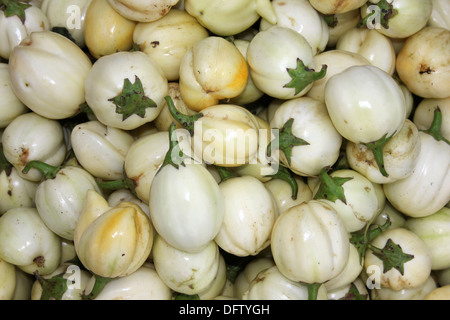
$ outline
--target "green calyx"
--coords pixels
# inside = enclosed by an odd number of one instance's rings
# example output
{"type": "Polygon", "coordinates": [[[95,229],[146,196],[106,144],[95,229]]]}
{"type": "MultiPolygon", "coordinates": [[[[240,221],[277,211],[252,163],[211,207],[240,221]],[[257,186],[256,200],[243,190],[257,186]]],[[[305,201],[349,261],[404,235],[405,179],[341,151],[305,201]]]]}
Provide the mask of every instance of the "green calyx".
{"type": "Polygon", "coordinates": [[[396,16],[398,14],[398,10],[394,9],[392,4],[392,0],[382,0],[375,4],[370,1],[366,4],[368,5],[368,10],[372,10],[372,12],[366,16],[358,23],[357,27],[361,27],[365,26],[369,28],[377,27],[374,23],[379,22],[382,27],[389,30],[389,20],[396,16]]]}
{"type": "Polygon", "coordinates": [[[388,239],[385,245],[382,249],[376,247],[371,244],[367,247],[372,251],[372,253],[380,259],[383,263],[383,271],[384,273],[388,271],[393,268],[397,269],[402,276],[404,273],[404,264],[414,258],[414,255],[404,253],[400,245],[396,244],[392,239],[388,239]]]}
{"type": "Polygon", "coordinates": [[[354,283],[352,283],[347,293],[341,298],[338,300],[367,300],[368,296],[368,294],[361,294],[358,289],[354,283]]]}
{"type": "Polygon", "coordinates": [[[432,123],[429,129],[425,130],[419,130],[421,131],[430,134],[435,140],[439,141],[443,141],[450,145],[450,141],[443,136],[441,132],[442,120],[442,113],[439,107],[438,105],[434,111],[434,115],[432,123]]]}
{"type": "Polygon", "coordinates": [[[33,273],[36,279],[42,287],[42,291],[41,295],[40,300],[62,300],[62,297],[68,288],[68,283],[67,285],[68,280],[64,278],[65,273],[58,274],[49,279],[46,279],[41,276],[38,271],[36,271],[33,273]]]}
{"type": "Polygon", "coordinates": [[[296,200],[298,195],[298,185],[297,181],[291,171],[287,167],[280,165],[275,173],[266,177],[271,177],[275,179],[280,179],[287,182],[290,186],[292,191],[291,199],[296,200]]]}
{"type": "Polygon", "coordinates": [[[94,273],[95,281],[91,291],[89,293],[83,292],[81,295],[81,300],[94,300],[100,293],[106,285],[106,284],[110,282],[113,278],[102,277],[95,274],[94,273]]]}
{"type": "Polygon", "coordinates": [[[306,141],[293,135],[292,131],[292,127],[294,120],[293,118],[290,118],[283,126],[278,132],[278,136],[268,144],[266,152],[267,156],[271,157],[271,152],[273,145],[273,141],[278,141],[278,147],[284,154],[289,165],[290,164],[292,152],[293,147],[297,146],[306,145],[310,144],[306,141]]]}
{"type": "Polygon", "coordinates": [[[395,135],[395,133],[388,137],[386,133],[383,137],[378,140],[372,142],[366,143],[362,143],[371,150],[374,156],[375,160],[380,172],[384,177],[388,177],[388,174],[385,169],[384,164],[383,148],[386,143],[395,135]]]}
{"type": "Polygon", "coordinates": [[[296,68],[287,68],[287,71],[292,80],[283,86],[286,88],[295,88],[295,96],[299,93],[309,85],[313,82],[322,78],[326,75],[327,65],[322,65],[322,69],[318,72],[305,66],[301,59],[297,58],[297,64],[296,68]]]}
{"type": "Polygon", "coordinates": [[[33,5],[23,2],[16,0],[0,0],[0,10],[4,11],[5,18],[6,17],[18,16],[22,23],[26,22],[25,21],[25,10],[33,5]]]}
{"type": "Polygon", "coordinates": [[[354,179],[351,177],[333,177],[328,174],[330,167],[325,167],[320,171],[319,176],[320,181],[319,188],[314,197],[315,200],[321,199],[325,199],[334,202],[337,200],[341,200],[346,205],[346,199],[344,190],[342,185],[348,181],[354,179]]]}
{"type": "Polygon", "coordinates": [[[166,95],[165,100],[166,102],[170,113],[173,118],[181,125],[181,127],[189,131],[190,135],[192,136],[194,132],[194,127],[195,123],[199,118],[203,117],[203,113],[198,113],[192,116],[186,115],[182,113],[176,108],[174,103],[171,97],[166,95]]]}
{"type": "Polygon", "coordinates": [[[144,90],[141,81],[138,76],[135,76],[135,81],[133,84],[127,77],[124,81],[122,92],[119,95],[107,100],[113,102],[116,107],[116,113],[121,114],[122,116],[122,121],[124,121],[128,118],[133,115],[137,115],[142,118],[144,118],[147,108],[156,108],[157,106],[155,102],[144,94],[144,90]]]}
{"type": "Polygon", "coordinates": [[[59,171],[62,167],[61,166],[55,167],[57,166],[52,166],[41,161],[35,160],[33,160],[28,162],[25,166],[22,171],[22,173],[26,174],[30,171],[29,170],[33,168],[38,170],[43,176],[44,180],[53,179],[54,179],[59,171]]]}

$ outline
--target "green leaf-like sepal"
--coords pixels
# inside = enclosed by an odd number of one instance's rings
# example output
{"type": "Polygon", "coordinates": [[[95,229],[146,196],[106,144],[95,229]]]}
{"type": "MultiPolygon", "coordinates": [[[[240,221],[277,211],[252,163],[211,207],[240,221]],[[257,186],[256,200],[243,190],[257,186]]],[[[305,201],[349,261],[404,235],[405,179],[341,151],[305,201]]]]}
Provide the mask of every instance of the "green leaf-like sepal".
{"type": "Polygon", "coordinates": [[[394,133],[388,137],[386,133],[383,137],[376,141],[371,142],[367,143],[362,143],[371,150],[374,156],[375,160],[380,172],[384,177],[388,177],[388,174],[384,166],[384,158],[383,151],[384,145],[396,134],[394,133]]]}
{"type": "MultiPolygon", "coordinates": [[[[290,118],[283,126],[279,131],[278,136],[274,139],[278,139],[278,147],[284,154],[289,165],[290,164],[292,152],[292,148],[296,146],[307,145],[310,144],[306,141],[293,135],[292,132],[292,126],[295,118],[290,118]]],[[[273,140],[268,144],[266,153],[269,157],[271,156],[272,144],[273,140]]]]}
{"type": "Polygon", "coordinates": [[[42,291],[41,295],[40,300],[62,300],[62,296],[66,291],[68,287],[67,284],[67,279],[64,278],[64,273],[59,274],[52,277],[53,278],[47,279],[44,278],[35,270],[34,275],[36,279],[42,287],[42,291]]]}
{"type": "Polygon", "coordinates": [[[319,174],[320,182],[319,188],[315,195],[314,194],[314,199],[325,199],[334,202],[337,200],[341,200],[346,205],[346,199],[344,191],[342,185],[346,182],[353,179],[352,177],[331,177],[328,173],[329,167],[326,167],[321,170],[319,174]]]}
{"type": "Polygon", "coordinates": [[[113,102],[116,106],[116,113],[121,114],[122,116],[122,121],[124,121],[131,116],[135,114],[143,118],[145,115],[147,108],[156,108],[157,106],[155,102],[149,97],[145,96],[143,88],[142,83],[138,76],[135,76],[135,81],[133,84],[128,78],[124,79],[124,83],[122,93],[113,98],[107,100],[113,102]]]}
{"type": "Polygon", "coordinates": [[[295,88],[295,96],[299,93],[309,85],[313,82],[322,78],[326,75],[327,65],[322,65],[322,69],[318,72],[305,66],[301,59],[297,58],[297,64],[296,68],[287,68],[287,71],[292,80],[283,86],[286,88],[295,88]]]}
{"type": "Polygon", "coordinates": [[[1,4],[0,9],[4,11],[5,18],[6,17],[18,16],[22,23],[26,22],[25,21],[25,10],[33,5],[31,5],[31,4],[15,0],[0,0],[1,4]]]}
{"type": "Polygon", "coordinates": [[[427,130],[419,130],[421,131],[430,134],[437,141],[443,141],[448,144],[450,145],[450,141],[443,136],[441,132],[442,120],[442,113],[438,105],[434,111],[434,113],[433,120],[430,126],[427,130]]]}
{"type": "Polygon", "coordinates": [[[410,254],[404,253],[400,245],[396,244],[392,239],[388,239],[383,249],[377,248],[372,245],[369,246],[369,248],[375,256],[377,256],[383,263],[383,271],[384,273],[388,271],[393,268],[397,269],[402,276],[404,273],[404,264],[414,258],[414,255],[410,254]]]}

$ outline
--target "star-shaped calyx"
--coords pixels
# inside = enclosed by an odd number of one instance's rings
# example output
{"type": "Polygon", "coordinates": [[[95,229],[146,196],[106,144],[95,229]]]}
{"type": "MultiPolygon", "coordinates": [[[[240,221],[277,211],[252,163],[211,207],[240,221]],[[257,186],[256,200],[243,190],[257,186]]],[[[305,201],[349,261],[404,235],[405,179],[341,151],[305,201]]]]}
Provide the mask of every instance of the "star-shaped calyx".
{"type": "Polygon", "coordinates": [[[114,103],[116,107],[116,113],[123,115],[122,116],[122,121],[124,121],[128,118],[133,115],[137,115],[142,118],[144,118],[147,108],[156,108],[157,106],[155,102],[150,98],[145,95],[142,83],[138,76],[135,76],[135,81],[133,84],[127,77],[124,81],[122,92],[118,95],[108,100],[114,103]]]}

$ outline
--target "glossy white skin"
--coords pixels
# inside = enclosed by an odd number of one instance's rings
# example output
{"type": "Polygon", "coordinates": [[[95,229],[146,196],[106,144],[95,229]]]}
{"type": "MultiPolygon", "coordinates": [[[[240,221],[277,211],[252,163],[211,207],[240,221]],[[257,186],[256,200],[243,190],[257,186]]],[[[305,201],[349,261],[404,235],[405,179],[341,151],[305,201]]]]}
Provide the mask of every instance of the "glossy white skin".
{"type": "Polygon", "coordinates": [[[191,46],[208,36],[208,32],[204,27],[199,24],[197,20],[186,12],[178,9],[172,9],[163,17],[153,22],[143,23],[138,23],[135,28],[133,34],[133,42],[139,46],[140,50],[147,54],[158,63],[168,81],[176,81],[179,77],[179,70],[182,57],[191,46]]]}
{"type": "Polygon", "coordinates": [[[266,257],[259,257],[250,261],[244,268],[244,269],[239,272],[234,282],[233,291],[233,296],[238,299],[242,299],[243,295],[249,288],[250,284],[260,272],[271,267],[275,265],[273,259],[266,257]]]}
{"type": "Polygon", "coordinates": [[[342,142],[342,137],[334,126],[328,114],[327,109],[324,103],[308,97],[299,97],[301,98],[291,99],[281,104],[276,110],[270,123],[270,126],[275,129],[281,129],[290,118],[294,119],[292,127],[292,134],[296,137],[304,140],[310,144],[295,146],[291,149],[292,153],[289,163],[284,153],[280,152],[280,161],[295,173],[301,176],[305,176],[318,175],[321,169],[326,166],[330,166],[335,163],[338,158],[342,142]]]}
{"type": "Polygon", "coordinates": [[[150,195],[150,189],[153,179],[164,160],[164,158],[169,149],[169,137],[167,132],[158,132],[137,139],[130,147],[125,158],[125,170],[127,177],[135,181],[136,185],[135,191],[138,198],[147,203],[148,203],[150,195]]]}
{"type": "Polygon", "coordinates": [[[341,273],[340,273],[335,277],[329,280],[323,284],[329,293],[330,292],[335,291],[345,287],[349,285],[353,282],[357,280],[363,268],[357,248],[353,244],[349,244],[349,255],[348,260],[344,268],[341,273]]]}
{"type": "Polygon", "coordinates": [[[430,251],[425,242],[412,232],[402,227],[400,228],[388,229],[372,240],[371,244],[376,247],[382,249],[385,245],[388,239],[391,239],[395,244],[399,245],[404,253],[414,255],[412,259],[403,264],[404,268],[403,276],[397,269],[393,268],[384,272],[383,265],[383,261],[376,257],[370,249],[366,251],[364,258],[364,269],[369,276],[373,277],[382,288],[387,287],[395,290],[399,290],[407,288],[414,288],[420,286],[427,280],[431,273],[431,269],[432,261],[430,251]]]}
{"type": "Polygon", "coordinates": [[[197,111],[203,110],[205,108],[219,103],[219,100],[233,98],[239,95],[245,90],[249,75],[248,66],[245,58],[234,44],[219,36],[209,36],[199,41],[188,49],[182,58],[180,63],[179,80],[181,97],[190,109],[197,111]]]}
{"type": "MultiPolygon", "coordinates": [[[[362,229],[375,218],[381,211],[385,205],[385,198],[381,184],[374,183],[356,171],[349,169],[342,169],[331,172],[330,177],[353,178],[342,185],[346,199],[346,204],[340,200],[332,201],[324,199],[319,199],[335,209],[341,218],[348,232],[354,232],[362,229]]],[[[317,187],[313,193],[317,192],[317,187]]]]}
{"type": "Polygon", "coordinates": [[[432,99],[430,98],[422,99],[417,106],[414,112],[413,121],[416,125],[418,129],[423,130],[429,129],[432,123],[434,116],[434,112],[437,106],[441,110],[442,120],[440,131],[443,136],[448,140],[450,140],[450,97],[446,98],[440,99],[432,99]]]}
{"type": "Polygon", "coordinates": [[[74,166],[65,166],[56,174],[55,178],[42,181],[38,186],[36,191],[35,200],[36,207],[44,223],[56,234],[65,239],[70,240],[74,240],[74,232],[77,221],[84,206],[87,190],[91,189],[101,193],[101,191],[92,175],[82,168],[74,166]]]}
{"type": "Polygon", "coordinates": [[[43,0],[40,7],[47,17],[49,21],[50,29],[57,27],[62,27],[66,29],[79,47],[83,48],[85,47],[84,36],[84,23],[86,11],[92,0],[43,0]]]}
{"type": "Polygon", "coordinates": [[[0,258],[8,262],[17,266],[28,274],[33,274],[36,270],[42,275],[48,274],[54,271],[60,265],[61,251],[61,242],[59,237],[45,225],[38,212],[35,208],[14,208],[9,210],[0,217],[0,258]],[[44,262],[38,264],[33,261],[38,258],[44,262]]]}
{"type": "Polygon", "coordinates": [[[344,0],[346,1],[338,0],[323,1],[321,0],[310,0],[311,5],[320,12],[324,14],[334,14],[343,13],[360,8],[362,6],[368,1],[366,0],[344,0]]]}
{"type": "Polygon", "coordinates": [[[6,159],[17,169],[17,173],[22,177],[28,180],[37,182],[42,179],[42,175],[37,169],[31,169],[25,175],[22,171],[26,164],[32,160],[40,160],[50,165],[57,166],[61,165],[64,160],[66,153],[66,145],[63,130],[61,125],[58,121],[49,119],[41,116],[33,112],[29,112],[15,118],[5,129],[2,135],[2,139],[3,149],[6,159]]]}
{"type": "Polygon", "coordinates": [[[356,65],[370,65],[370,62],[360,54],[348,51],[340,50],[328,50],[318,54],[314,56],[314,61],[316,66],[323,65],[327,65],[327,71],[325,75],[322,79],[316,80],[313,84],[311,88],[306,94],[306,96],[310,97],[323,102],[325,101],[324,94],[325,90],[325,86],[329,78],[330,78],[334,75],[343,71],[349,67],[356,65]]]}
{"type": "MultiPolygon", "coordinates": [[[[80,300],[83,298],[81,296],[84,292],[88,283],[92,276],[91,272],[81,269],[77,266],[66,263],[61,264],[54,272],[43,277],[45,279],[50,279],[55,276],[62,274],[65,279],[67,279],[67,288],[65,292],[61,295],[61,300],[80,300]]],[[[31,291],[31,295],[30,300],[40,300],[43,292],[43,288],[39,281],[35,280],[32,286],[31,291]]]]}
{"type": "Polygon", "coordinates": [[[296,200],[292,198],[292,189],[290,185],[285,181],[281,179],[272,179],[264,183],[266,187],[272,194],[278,206],[279,214],[281,214],[291,207],[301,203],[312,199],[312,191],[304,180],[300,177],[294,177],[297,183],[298,189],[296,200]]]}
{"type": "Polygon", "coordinates": [[[349,30],[340,36],[336,44],[336,50],[344,50],[360,54],[365,58],[373,65],[381,69],[390,75],[394,74],[395,68],[395,63],[396,57],[394,47],[391,39],[373,29],[361,28],[356,27],[349,30]]]}
{"type": "Polygon", "coordinates": [[[303,35],[311,46],[314,54],[316,54],[323,51],[328,43],[329,35],[329,29],[323,16],[318,13],[308,1],[288,0],[289,1],[279,0],[273,0],[272,5],[277,17],[277,22],[274,24],[264,19],[261,20],[260,25],[260,31],[265,30],[274,25],[291,28],[303,35]]]}
{"type": "Polygon", "coordinates": [[[423,300],[450,300],[450,285],[446,285],[446,286],[439,287],[434,289],[427,294],[424,298],[423,300]]]}
{"type": "Polygon", "coordinates": [[[394,290],[387,287],[373,288],[370,293],[371,300],[385,300],[383,301],[392,300],[403,300],[401,301],[410,300],[423,300],[426,295],[436,288],[437,288],[437,284],[432,275],[421,285],[413,288],[406,288],[399,290],[394,290]]]}
{"type": "Polygon", "coordinates": [[[45,13],[37,6],[31,6],[25,10],[25,19],[23,23],[18,16],[6,17],[3,10],[0,11],[0,57],[8,60],[12,50],[21,43],[21,41],[28,37],[33,32],[49,30],[50,27],[49,20],[45,13]]]}
{"type": "Polygon", "coordinates": [[[222,36],[226,36],[235,35],[248,29],[261,17],[265,18],[274,23],[277,18],[269,0],[231,0],[227,1],[213,0],[184,0],[184,9],[191,15],[195,17],[200,23],[213,33],[222,36]]]}
{"type": "Polygon", "coordinates": [[[113,278],[126,276],[132,273],[142,266],[148,258],[153,244],[154,232],[151,221],[144,211],[136,203],[123,201],[114,207],[110,207],[106,199],[94,190],[90,189],[86,192],[85,204],[76,224],[74,235],[74,244],[77,256],[84,266],[93,273],[103,277],[113,278]]]}
{"type": "Polygon", "coordinates": [[[200,300],[211,300],[221,295],[224,289],[227,282],[227,266],[224,259],[222,255],[219,255],[219,266],[216,275],[208,287],[197,294],[200,300]]]}
{"type": "Polygon", "coordinates": [[[432,270],[440,270],[450,268],[450,256],[448,248],[449,248],[450,234],[450,208],[445,207],[430,216],[419,218],[408,218],[405,223],[404,227],[418,235],[426,244],[430,250],[432,261],[432,270]]]}
{"type": "Polygon", "coordinates": [[[204,161],[211,164],[227,167],[238,167],[244,164],[255,163],[258,157],[259,145],[260,125],[256,117],[247,109],[239,105],[225,104],[217,104],[204,109],[200,112],[204,115],[194,123],[194,132],[192,138],[192,148],[197,162],[204,161]]]}
{"type": "Polygon", "coordinates": [[[152,251],[153,262],[156,270],[160,278],[168,287],[177,292],[191,295],[196,294],[205,290],[213,283],[218,271],[220,263],[220,256],[218,247],[212,240],[201,250],[195,253],[191,253],[177,249],[168,244],[158,233],[155,238],[154,245],[152,251]]]}
{"type": "Polygon", "coordinates": [[[168,93],[168,82],[158,64],[141,51],[123,51],[110,54],[97,59],[88,74],[85,81],[86,101],[98,120],[105,125],[125,130],[132,130],[155,119],[161,111],[165,95],[168,93]],[[122,114],[116,113],[116,105],[111,101],[107,101],[122,93],[125,78],[129,80],[133,85],[137,76],[141,81],[145,96],[155,101],[156,107],[146,108],[143,118],[135,113],[123,121],[122,114]]]}
{"type": "Polygon", "coordinates": [[[406,118],[406,106],[404,94],[393,78],[377,67],[369,65],[362,66],[352,66],[339,73],[332,76],[325,85],[325,101],[329,115],[337,131],[346,139],[356,143],[366,143],[380,140],[384,135],[388,137],[398,132],[402,127],[406,118]]]}
{"type": "Polygon", "coordinates": [[[423,132],[419,132],[419,136],[421,140],[421,150],[416,164],[411,174],[405,178],[382,186],[387,199],[395,208],[404,214],[409,217],[424,217],[432,214],[438,211],[448,203],[450,198],[450,186],[449,182],[450,176],[450,146],[443,141],[437,141],[431,136],[423,132]]]}
{"type": "MultiPolygon", "coordinates": [[[[308,289],[306,285],[299,282],[288,279],[280,272],[276,266],[273,266],[260,272],[250,284],[248,290],[243,295],[242,300],[308,300],[308,289]]],[[[319,288],[317,300],[327,300],[327,291],[323,285],[319,288]]]]}
{"type": "Polygon", "coordinates": [[[442,28],[427,26],[405,40],[405,43],[397,55],[396,64],[396,70],[400,79],[408,88],[413,93],[423,98],[427,98],[440,99],[449,97],[450,67],[447,57],[450,47],[450,30],[442,28]]]}
{"type": "Polygon", "coordinates": [[[20,300],[22,301],[31,299],[31,290],[33,283],[34,277],[31,275],[26,273],[22,270],[18,268],[16,268],[16,284],[14,294],[12,300],[20,300]]]}
{"type": "Polygon", "coordinates": [[[372,151],[363,144],[356,144],[350,141],[346,145],[346,150],[347,160],[351,168],[357,171],[373,182],[381,184],[394,182],[407,177],[411,174],[417,162],[421,147],[421,141],[419,137],[419,131],[416,125],[411,120],[406,119],[403,127],[391,140],[386,143],[383,149],[383,153],[384,167],[389,176],[386,177],[382,175],[374,158],[372,151]]]}
{"type": "Polygon", "coordinates": [[[2,98],[0,102],[0,128],[4,128],[16,117],[29,111],[29,110],[18,98],[13,91],[10,84],[9,67],[7,63],[0,63],[0,95],[2,98]]]}
{"type": "Polygon", "coordinates": [[[128,189],[118,189],[109,194],[107,199],[109,206],[113,207],[117,205],[121,202],[123,201],[132,202],[136,204],[146,213],[149,218],[150,216],[148,203],[145,202],[138,198],[128,189]]]}
{"type": "MultiPolygon", "coordinates": [[[[263,96],[264,93],[256,87],[250,74],[249,74],[247,79],[247,83],[244,90],[237,96],[230,99],[230,103],[239,105],[243,105],[251,103],[256,101],[263,96]]],[[[233,42],[245,59],[247,54],[248,47],[250,43],[250,40],[242,39],[235,39],[233,42]]]]}
{"type": "Polygon", "coordinates": [[[108,0],[109,4],[119,13],[126,18],[133,21],[144,22],[149,22],[157,20],[163,17],[170,11],[173,6],[177,4],[179,0],[155,0],[151,1],[139,0],[108,0]]]}
{"type": "Polygon", "coordinates": [[[16,287],[16,266],[1,259],[0,260],[0,300],[4,301],[5,300],[12,300],[16,287]]]}
{"type": "Polygon", "coordinates": [[[339,274],[344,269],[349,257],[349,246],[348,233],[341,219],[335,210],[323,202],[315,200],[310,200],[289,209],[277,219],[272,231],[271,242],[271,251],[276,264],[282,274],[293,281],[301,281],[309,283],[322,283],[331,279],[339,274]]]}
{"type": "Polygon", "coordinates": [[[134,142],[134,138],[129,131],[105,125],[98,121],[94,120],[78,124],[72,129],[70,136],[71,145],[77,159],[81,166],[92,175],[99,178],[107,180],[113,180],[122,178],[124,174],[124,168],[125,158],[129,149],[134,142]]]}
{"type": "Polygon", "coordinates": [[[143,266],[131,274],[127,276],[119,278],[116,278],[107,283],[100,293],[97,296],[94,300],[172,300],[172,290],[163,282],[152,264],[146,262],[143,266]]]}
{"type": "Polygon", "coordinates": [[[8,176],[4,170],[0,172],[0,215],[10,209],[17,207],[35,207],[35,195],[38,184],[38,182],[31,181],[23,178],[19,175],[17,169],[13,167],[9,175],[8,176]]]}
{"type": "Polygon", "coordinates": [[[230,178],[220,183],[219,186],[224,203],[225,210],[221,227],[217,235],[214,239],[218,246],[227,252],[237,256],[244,256],[255,255],[264,249],[269,246],[272,228],[278,215],[278,207],[270,191],[264,187],[264,183],[252,176],[243,176],[230,178]]]}
{"type": "Polygon", "coordinates": [[[400,212],[396,209],[387,201],[386,201],[384,207],[380,213],[376,218],[373,223],[378,225],[382,225],[386,223],[389,218],[390,224],[389,228],[393,228],[400,227],[404,226],[405,220],[406,222],[406,217],[400,212]]]}
{"type": "Polygon", "coordinates": [[[311,87],[312,83],[308,85],[296,95],[294,88],[285,88],[284,86],[292,80],[286,69],[291,68],[295,69],[297,66],[297,59],[302,60],[305,66],[311,69],[315,69],[314,56],[313,50],[305,37],[292,29],[278,26],[274,26],[266,30],[258,32],[253,38],[250,43],[247,50],[247,60],[249,67],[250,74],[257,88],[273,98],[284,99],[291,99],[305,95],[311,87]]]}
{"type": "Polygon", "coordinates": [[[361,19],[360,11],[359,8],[347,12],[333,15],[336,22],[336,26],[329,26],[329,38],[327,46],[331,48],[335,46],[338,40],[342,34],[351,29],[357,26],[361,19]]]}
{"type": "Polygon", "coordinates": [[[368,298],[365,300],[369,300],[370,298],[369,290],[367,288],[365,284],[360,278],[356,278],[353,282],[342,287],[331,290],[327,289],[328,295],[328,300],[345,300],[346,296],[351,288],[351,286],[354,286],[358,291],[360,295],[364,295],[368,298]]]}
{"type": "MultiPolygon", "coordinates": [[[[379,32],[391,38],[407,38],[423,28],[427,23],[431,15],[432,9],[432,0],[393,0],[392,3],[393,9],[398,11],[397,15],[389,19],[388,24],[389,28],[385,28],[381,26],[376,27],[370,26],[379,32]]],[[[368,2],[360,8],[362,17],[364,17],[372,12],[370,5],[375,2],[380,2],[379,1],[370,1],[368,2]]]]}
{"type": "Polygon", "coordinates": [[[64,119],[75,115],[79,110],[79,105],[85,102],[85,94],[84,83],[87,75],[92,66],[91,60],[77,45],[62,35],[49,31],[43,31],[32,33],[10,52],[9,69],[12,89],[20,100],[33,111],[45,117],[52,119],[64,119]]]}
{"type": "Polygon", "coordinates": [[[204,249],[215,237],[219,231],[224,217],[224,201],[217,182],[208,170],[202,164],[192,164],[180,165],[177,169],[169,164],[160,169],[153,179],[150,189],[149,205],[152,223],[157,231],[170,245],[179,250],[190,252],[197,252],[204,249]]]}
{"type": "Polygon", "coordinates": [[[450,4],[448,1],[444,0],[432,0],[432,10],[431,15],[428,21],[428,25],[433,26],[441,27],[450,30],[450,4]]]}

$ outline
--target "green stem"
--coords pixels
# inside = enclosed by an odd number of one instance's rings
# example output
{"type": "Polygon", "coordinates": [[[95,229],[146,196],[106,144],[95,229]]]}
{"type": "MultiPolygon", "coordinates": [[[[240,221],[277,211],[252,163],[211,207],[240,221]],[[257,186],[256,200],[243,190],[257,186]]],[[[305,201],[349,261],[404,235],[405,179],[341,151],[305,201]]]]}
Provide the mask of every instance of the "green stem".
{"type": "Polygon", "coordinates": [[[280,179],[287,182],[290,186],[292,191],[292,196],[290,197],[294,200],[296,200],[298,195],[298,185],[297,181],[291,171],[287,167],[283,166],[280,165],[276,173],[267,176],[276,179],[280,179]]]}
{"type": "Polygon", "coordinates": [[[33,160],[28,162],[25,166],[22,171],[25,174],[27,174],[29,170],[33,168],[38,170],[43,176],[45,180],[49,179],[53,179],[61,168],[61,166],[55,167],[38,160],[33,160]]]}
{"type": "Polygon", "coordinates": [[[362,143],[371,150],[373,154],[379,170],[384,177],[388,177],[388,174],[385,169],[384,164],[383,148],[386,143],[395,135],[395,133],[388,137],[387,136],[387,132],[383,137],[376,141],[371,142],[367,143],[362,143]]]}
{"type": "Polygon", "coordinates": [[[125,177],[124,178],[108,181],[103,180],[98,178],[95,179],[98,186],[103,189],[112,190],[126,189],[132,191],[135,189],[136,185],[135,181],[129,178],[125,177]]]}
{"type": "Polygon", "coordinates": [[[234,177],[238,177],[238,175],[227,168],[219,166],[214,166],[219,174],[221,181],[222,182],[229,179],[234,177]]]}
{"type": "Polygon", "coordinates": [[[433,120],[428,130],[419,130],[421,131],[429,134],[434,137],[435,140],[439,141],[443,141],[450,145],[450,142],[443,136],[441,132],[442,120],[442,113],[439,107],[438,105],[434,111],[434,113],[433,120]]]}
{"type": "Polygon", "coordinates": [[[178,169],[180,164],[185,165],[183,161],[184,155],[181,149],[180,149],[178,141],[175,134],[176,126],[174,122],[172,122],[169,128],[169,149],[165,156],[165,158],[159,170],[160,170],[164,167],[169,164],[173,166],[174,168],[178,169]]]}
{"type": "Polygon", "coordinates": [[[287,68],[287,72],[292,80],[284,85],[285,88],[293,88],[296,95],[303,91],[307,86],[316,81],[325,77],[327,69],[327,65],[323,65],[320,71],[318,72],[305,66],[303,62],[300,58],[297,58],[297,64],[296,68],[287,68]]]}
{"type": "Polygon", "coordinates": [[[190,135],[192,136],[194,132],[194,126],[196,121],[204,115],[202,113],[198,113],[192,116],[186,115],[182,113],[176,108],[174,103],[171,97],[166,95],[165,100],[166,102],[170,113],[175,120],[185,129],[189,131],[190,135]]]}
{"type": "Polygon", "coordinates": [[[307,285],[308,293],[308,300],[317,300],[318,294],[318,292],[322,284],[323,283],[305,283],[306,287],[307,285]]]}
{"type": "Polygon", "coordinates": [[[99,276],[94,274],[95,280],[94,286],[93,287],[89,294],[87,294],[84,292],[82,293],[81,298],[83,300],[94,300],[99,294],[103,289],[107,283],[108,283],[113,279],[99,276]]]}
{"type": "Polygon", "coordinates": [[[350,243],[357,249],[359,256],[361,264],[364,256],[371,241],[391,226],[391,221],[388,216],[386,222],[382,225],[368,225],[363,231],[351,232],[350,243]]]}

